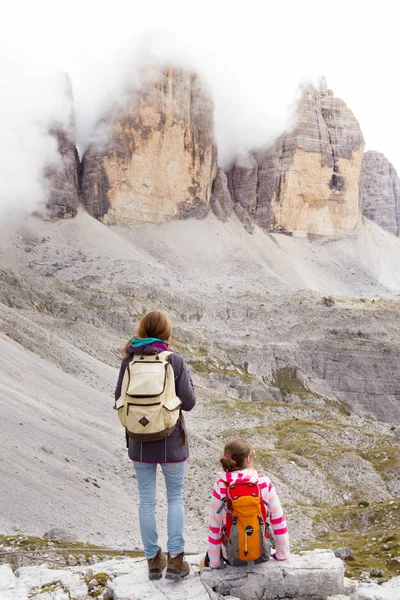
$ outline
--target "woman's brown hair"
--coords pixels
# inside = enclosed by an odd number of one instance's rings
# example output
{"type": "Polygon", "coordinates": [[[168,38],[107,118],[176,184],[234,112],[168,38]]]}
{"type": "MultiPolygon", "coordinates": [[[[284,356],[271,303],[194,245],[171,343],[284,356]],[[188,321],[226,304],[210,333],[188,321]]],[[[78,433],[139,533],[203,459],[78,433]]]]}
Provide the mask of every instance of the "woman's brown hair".
{"type": "Polygon", "coordinates": [[[245,460],[249,455],[254,459],[255,454],[252,445],[243,438],[238,438],[229,441],[225,444],[224,451],[224,455],[220,460],[222,467],[225,472],[231,472],[245,468],[245,460]]]}
{"type": "MultiPolygon", "coordinates": [[[[136,331],[136,337],[140,339],[149,338],[158,338],[166,342],[168,342],[171,336],[172,328],[169,318],[162,312],[158,310],[153,310],[146,313],[141,319],[136,331]]],[[[123,353],[127,356],[127,350],[130,345],[131,341],[130,339],[123,349],[123,353]]]]}

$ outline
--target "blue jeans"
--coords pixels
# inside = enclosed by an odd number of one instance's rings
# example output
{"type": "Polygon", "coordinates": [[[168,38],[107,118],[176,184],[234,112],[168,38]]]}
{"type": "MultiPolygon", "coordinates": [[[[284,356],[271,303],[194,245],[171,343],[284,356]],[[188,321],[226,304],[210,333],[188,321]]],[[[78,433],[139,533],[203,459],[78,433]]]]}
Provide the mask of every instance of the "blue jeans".
{"type": "MultiPolygon", "coordinates": [[[[183,535],[184,521],[183,491],[186,466],[186,461],[160,464],[165,480],[168,506],[167,519],[167,550],[172,555],[176,555],[184,551],[184,539],[183,535]]],[[[155,515],[156,505],[156,478],[157,464],[132,461],[136,474],[139,493],[139,518],[140,530],[146,558],[153,558],[158,550],[158,538],[155,515]]]]}

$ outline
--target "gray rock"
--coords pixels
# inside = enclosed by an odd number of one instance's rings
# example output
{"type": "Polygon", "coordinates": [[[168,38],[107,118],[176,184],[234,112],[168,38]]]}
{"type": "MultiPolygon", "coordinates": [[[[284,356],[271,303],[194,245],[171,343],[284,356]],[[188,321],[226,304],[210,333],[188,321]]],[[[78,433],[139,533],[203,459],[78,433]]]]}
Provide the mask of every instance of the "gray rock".
{"type": "Polygon", "coordinates": [[[4,564],[0,565],[0,590],[2,589],[9,588],[15,585],[16,581],[16,579],[11,567],[9,564],[4,564]]]}
{"type": "Polygon", "coordinates": [[[350,596],[350,600],[399,600],[400,596],[400,577],[396,577],[380,585],[375,583],[361,584],[356,592],[350,596]]]}
{"type": "Polygon", "coordinates": [[[349,596],[357,590],[358,586],[358,582],[352,579],[345,577],[344,580],[344,595],[349,596]]]}
{"type": "Polygon", "coordinates": [[[78,209],[78,179],[79,159],[76,148],[74,115],[72,106],[73,102],[71,82],[66,75],[64,81],[66,90],[65,92],[71,103],[71,110],[69,124],[64,128],[57,126],[50,128],[50,134],[55,138],[59,155],[59,159],[57,163],[47,167],[44,174],[49,194],[47,204],[47,211],[50,217],[59,219],[75,217],[78,209]]]}
{"type": "Polygon", "coordinates": [[[398,237],[400,234],[400,179],[394,167],[383,154],[373,151],[369,151],[364,154],[363,163],[359,181],[363,215],[398,237]]]}
{"type": "Polygon", "coordinates": [[[334,555],[344,561],[347,560],[354,560],[354,551],[349,547],[345,547],[347,548],[339,548],[334,550],[334,555]]]}
{"type": "Polygon", "coordinates": [[[227,178],[224,172],[219,167],[216,179],[214,181],[212,188],[211,203],[211,207],[214,213],[220,220],[225,222],[232,214],[233,207],[233,203],[228,186],[227,178]]]}
{"type": "Polygon", "coordinates": [[[330,307],[334,306],[335,304],[335,299],[331,296],[327,296],[329,297],[323,297],[323,299],[322,301],[325,306],[330,307]]]}
{"type": "Polygon", "coordinates": [[[53,540],[61,540],[69,542],[74,542],[78,541],[76,536],[70,532],[67,531],[63,529],[57,528],[53,528],[45,533],[42,537],[47,538],[53,540]]]}
{"type": "Polygon", "coordinates": [[[384,575],[383,571],[375,567],[371,569],[370,572],[371,577],[383,577],[384,575]]]}
{"type": "Polygon", "coordinates": [[[316,550],[312,552],[305,552],[300,555],[292,555],[287,562],[281,563],[272,560],[261,565],[257,565],[253,568],[238,568],[230,567],[220,570],[204,571],[201,575],[201,581],[205,583],[216,592],[225,596],[229,594],[243,600],[255,600],[261,598],[265,600],[273,600],[277,598],[295,598],[299,600],[325,600],[330,596],[343,594],[343,563],[334,556],[333,552],[316,550]]]}
{"type": "Polygon", "coordinates": [[[237,216],[242,223],[247,232],[251,234],[254,230],[254,225],[250,215],[248,211],[239,204],[237,203],[235,204],[234,205],[234,211],[237,216]]]}
{"type": "Polygon", "coordinates": [[[177,584],[173,584],[164,578],[156,582],[148,580],[147,564],[143,561],[137,563],[125,574],[119,575],[107,584],[108,594],[111,592],[113,600],[181,600],[185,599],[202,600],[210,600],[210,597],[201,582],[198,576],[192,573],[177,584]]]}
{"type": "Polygon", "coordinates": [[[233,201],[240,204],[243,208],[248,209],[250,214],[254,214],[257,204],[257,181],[258,165],[254,156],[250,153],[246,153],[238,156],[235,163],[229,173],[228,181],[233,201]]]}

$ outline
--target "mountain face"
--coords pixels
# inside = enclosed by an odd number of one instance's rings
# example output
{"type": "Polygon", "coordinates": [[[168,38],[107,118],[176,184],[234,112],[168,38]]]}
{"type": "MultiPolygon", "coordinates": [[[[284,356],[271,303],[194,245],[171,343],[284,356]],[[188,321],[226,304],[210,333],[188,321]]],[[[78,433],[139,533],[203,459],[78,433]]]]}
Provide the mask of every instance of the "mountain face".
{"type": "Polygon", "coordinates": [[[51,218],[74,217],[77,213],[79,198],[91,215],[107,224],[136,224],[205,217],[211,209],[224,223],[235,213],[249,233],[253,233],[255,223],[267,232],[281,232],[302,237],[310,235],[340,237],[358,229],[363,215],[398,236],[400,231],[400,180],[394,168],[382,154],[370,151],[364,154],[364,139],[357,120],[343,101],[335,97],[322,78],[318,88],[311,85],[304,88],[298,106],[293,130],[282,134],[273,145],[240,155],[226,174],[219,166],[213,124],[213,105],[199,77],[182,69],[152,67],[143,71],[141,88],[130,93],[128,101],[102,124],[102,139],[88,149],[80,165],[75,147],[75,134],[72,113],[69,128],[52,128],[51,133],[57,141],[60,162],[46,169],[45,176],[49,188],[48,211],[51,218]]]}
{"type": "Polygon", "coordinates": [[[60,83],[65,91],[66,101],[69,108],[69,116],[67,122],[63,125],[53,125],[48,133],[55,139],[58,156],[57,160],[45,168],[44,179],[48,194],[46,206],[48,216],[59,219],[76,217],[79,202],[78,187],[78,180],[79,158],[76,148],[76,135],[73,102],[72,84],[67,74],[61,74],[60,83]]]}
{"type": "MultiPolygon", "coordinates": [[[[126,227],[108,227],[81,210],[75,219],[50,222],[28,217],[17,230],[0,223],[0,414],[3,425],[0,446],[2,481],[0,488],[0,533],[11,533],[16,523],[29,534],[40,535],[57,525],[92,543],[133,548],[141,545],[136,513],[138,493],[126,452],[124,432],[112,408],[122,345],[132,336],[140,316],[148,309],[161,307],[173,321],[172,349],[185,357],[195,381],[198,403],[186,419],[191,453],[187,476],[187,552],[203,550],[210,495],[223,445],[230,437],[243,436],[254,445],[259,467],[272,477],[288,518],[292,543],[333,547],[353,546],[356,540],[363,555],[354,562],[354,568],[375,563],[367,544],[376,544],[387,574],[400,567],[387,554],[398,552],[400,513],[400,417],[399,392],[400,370],[399,239],[368,221],[353,235],[339,240],[305,240],[278,234],[265,235],[258,227],[250,237],[236,218],[224,224],[211,214],[205,219],[126,227]],[[127,521],[110,518],[110,510],[119,515],[129,505],[132,517],[127,521]],[[394,537],[384,552],[377,530],[394,537]]],[[[156,502],[161,516],[166,514],[165,488],[160,480],[156,502]]],[[[160,542],[165,546],[166,521],[162,521],[160,542]]]]}
{"type": "Polygon", "coordinates": [[[147,70],[142,88],[125,107],[120,110],[109,126],[108,140],[104,146],[90,148],[83,158],[82,171],[82,200],[88,212],[105,223],[134,224],[145,222],[161,222],[173,219],[192,217],[204,217],[209,209],[212,185],[217,173],[217,158],[214,144],[213,121],[213,106],[198,77],[180,69],[147,70]]]}
{"type": "Polygon", "coordinates": [[[398,236],[400,235],[400,179],[394,167],[383,154],[372,151],[367,151],[364,156],[360,178],[360,194],[361,198],[363,215],[375,222],[383,228],[398,236]]]}
{"type": "Polygon", "coordinates": [[[226,222],[232,214],[234,205],[232,199],[228,185],[227,176],[220,167],[217,172],[217,175],[214,181],[212,189],[211,206],[213,212],[221,221],[226,222]]]}
{"type": "Polygon", "coordinates": [[[78,208],[78,170],[79,160],[75,146],[75,140],[71,133],[65,130],[53,128],[50,133],[56,138],[60,158],[59,163],[47,168],[45,174],[49,191],[49,197],[47,203],[47,210],[50,217],[55,218],[71,218],[76,216],[78,208]]]}
{"type": "Polygon", "coordinates": [[[230,186],[233,199],[263,228],[268,231],[288,232],[297,235],[312,234],[330,236],[340,236],[356,229],[361,221],[358,181],[363,157],[364,141],[358,122],[343,101],[333,96],[333,92],[322,83],[319,89],[309,86],[304,90],[298,107],[295,126],[292,132],[283,134],[272,147],[265,150],[260,149],[238,160],[229,175],[230,186]]]}

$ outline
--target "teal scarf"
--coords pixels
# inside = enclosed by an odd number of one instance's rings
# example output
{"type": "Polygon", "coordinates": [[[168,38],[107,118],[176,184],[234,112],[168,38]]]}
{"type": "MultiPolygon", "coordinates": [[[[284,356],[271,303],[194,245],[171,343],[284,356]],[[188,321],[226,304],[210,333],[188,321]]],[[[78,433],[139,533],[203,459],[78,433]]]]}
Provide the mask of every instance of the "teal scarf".
{"type": "Polygon", "coordinates": [[[157,338],[144,338],[140,339],[136,338],[133,338],[129,344],[133,347],[137,347],[150,344],[157,343],[165,344],[165,341],[161,339],[157,338]]]}

